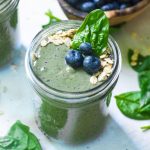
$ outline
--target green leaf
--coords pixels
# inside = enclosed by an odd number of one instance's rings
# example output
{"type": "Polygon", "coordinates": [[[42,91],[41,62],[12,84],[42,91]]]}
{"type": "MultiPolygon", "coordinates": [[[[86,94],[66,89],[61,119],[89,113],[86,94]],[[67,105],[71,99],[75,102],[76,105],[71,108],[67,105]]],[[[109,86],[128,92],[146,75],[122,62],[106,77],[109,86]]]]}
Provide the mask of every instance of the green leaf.
{"type": "Polygon", "coordinates": [[[147,109],[148,107],[149,109],[149,113],[150,112],[150,108],[149,108],[150,106],[150,71],[144,71],[140,73],[139,73],[138,77],[139,79],[139,83],[141,90],[141,106],[146,106],[147,109]],[[149,105],[147,106],[145,105],[149,105]]]}
{"type": "Polygon", "coordinates": [[[140,128],[144,131],[150,130],[150,125],[146,126],[144,126],[140,128]]]}
{"type": "Polygon", "coordinates": [[[19,121],[17,121],[10,129],[8,133],[8,135],[3,138],[0,139],[0,150],[7,150],[5,149],[12,150],[42,150],[42,149],[38,140],[29,130],[29,127],[23,124],[19,121]]]}
{"type": "Polygon", "coordinates": [[[34,134],[30,133],[29,136],[28,149],[31,150],[41,150],[42,149],[40,144],[39,143],[38,139],[36,138],[34,134]]]}
{"type": "Polygon", "coordinates": [[[121,112],[128,117],[134,119],[141,120],[145,120],[150,119],[150,114],[146,112],[140,112],[141,108],[140,105],[141,93],[139,92],[126,92],[128,93],[124,93],[117,96],[115,96],[117,105],[121,112]]]}
{"type": "Polygon", "coordinates": [[[13,145],[17,145],[18,144],[18,140],[12,137],[8,136],[7,136],[3,138],[0,138],[0,150],[7,149],[5,148],[9,149],[13,147],[13,145]]]}
{"type": "Polygon", "coordinates": [[[27,148],[28,146],[28,135],[27,133],[29,132],[29,128],[21,123],[20,121],[17,121],[11,128],[8,133],[8,136],[10,136],[18,140],[19,142],[20,143],[16,146],[16,150],[22,149],[23,150],[27,148]]]}
{"type": "MultiPolygon", "coordinates": [[[[131,66],[135,71],[139,72],[146,71],[150,70],[150,56],[142,56],[140,53],[138,56],[137,65],[135,66],[131,66]]],[[[132,58],[131,60],[133,53],[134,55],[134,51],[135,50],[129,49],[128,54],[128,58],[130,66],[131,64],[132,58]]]]}
{"type": "Polygon", "coordinates": [[[79,49],[80,44],[84,42],[88,42],[92,44],[94,54],[98,56],[106,49],[108,45],[109,27],[109,21],[105,14],[102,10],[98,9],[96,9],[88,14],[78,30],[75,35],[72,42],[72,48],[75,49],[79,49]]]}
{"type": "Polygon", "coordinates": [[[44,14],[49,17],[49,22],[45,25],[42,26],[42,28],[47,28],[54,23],[62,21],[60,19],[54,16],[50,10],[49,10],[44,14]]]}

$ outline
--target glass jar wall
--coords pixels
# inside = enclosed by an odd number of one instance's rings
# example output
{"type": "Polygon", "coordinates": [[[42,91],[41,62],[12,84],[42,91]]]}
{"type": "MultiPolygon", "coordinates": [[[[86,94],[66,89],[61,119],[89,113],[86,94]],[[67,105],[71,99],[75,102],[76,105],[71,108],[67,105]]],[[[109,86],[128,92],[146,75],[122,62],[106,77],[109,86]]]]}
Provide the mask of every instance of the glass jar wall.
{"type": "Polygon", "coordinates": [[[12,50],[15,48],[15,44],[17,35],[17,25],[18,23],[17,8],[19,1],[20,0],[1,0],[0,3],[0,66],[2,66],[8,62],[10,61],[11,55],[12,50]]]}

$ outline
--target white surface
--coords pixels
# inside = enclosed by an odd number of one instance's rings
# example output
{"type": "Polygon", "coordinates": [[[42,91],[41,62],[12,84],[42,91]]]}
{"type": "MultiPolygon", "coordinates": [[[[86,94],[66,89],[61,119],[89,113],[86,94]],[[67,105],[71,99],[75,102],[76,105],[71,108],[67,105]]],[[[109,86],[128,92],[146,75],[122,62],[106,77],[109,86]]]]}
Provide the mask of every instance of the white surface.
{"type": "MultiPolygon", "coordinates": [[[[150,124],[150,121],[137,121],[129,119],[122,115],[116,106],[114,98],[112,101],[109,109],[110,113],[106,127],[102,135],[94,141],[83,145],[73,146],[68,146],[54,143],[48,140],[40,131],[37,127],[34,120],[33,106],[32,101],[34,97],[34,93],[30,87],[25,76],[24,61],[25,49],[21,47],[21,50],[15,52],[15,56],[12,60],[12,64],[17,64],[17,69],[12,65],[10,65],[0,70],[0,136],[5,135],[12,123],[19,119],[24,123],[30,126],[33,133],[39,138],[43,148],[43,150],[82,150],[86,149],[95,150],[138,150],[149,150],[150,148],[149,142],[150,136],[150,131],[144,133],[140,130],[140,126],[150,124]]],[[[122,50],[123,54],[123,67],[119,81],[114,91],[114,95],[127,91],[138,90],[137,75],[128,65],[127,60],[127,49],[131,47],[132,48],[137,48],[146,49],[150,51],[150,45],[149,41],[150,37],[150,30],[149,26],[150,22],[150,13],[148,10],[142,14],[139,20],[136,19],[129,23],[124,26],[119,32],[114,35],[122,50]],[[136,32],[138,35],[131,36],[131,32],[136,32]]],[[[57,4],[56,0],[24,0],[20,1],[19,10],[21,36],[21,40],[26,47],[28,47],[31,41],[37,32],[41,29],[41,25],[48,23],[47,17],[43,14],[49,9],[51,9],[55,15],[62,19],[66,19],[60,8],[57,4]]]]}

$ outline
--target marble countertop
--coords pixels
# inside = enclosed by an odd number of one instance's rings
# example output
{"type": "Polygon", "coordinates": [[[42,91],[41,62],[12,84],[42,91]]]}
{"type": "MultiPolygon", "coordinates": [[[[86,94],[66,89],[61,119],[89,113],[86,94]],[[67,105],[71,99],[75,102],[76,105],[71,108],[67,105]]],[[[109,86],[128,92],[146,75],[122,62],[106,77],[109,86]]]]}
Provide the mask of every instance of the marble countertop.
{"type": "MultiPolygon", "coordinates": [[[[109,108],[109,113],[108,122],[106,126],[102,135],[95,140],[85,144],[73,146],[67,145],[58,144],[48,140],[41,132],[36,125],[34,119],[33,101],[35,94],[31,88],[28,82],[25,74],[24,63],[24,58],[27,47],[28,48],[31,41],[35,35],[41,28],[42,25],[48,23],[48,18],[44,14],[48,9],[52,10],[53,14],[60,18],[64,20],[67,19],[56,0],[27,0],[23,1],[20,1],[19,7],[20,37],[20,41],[23,46],[18,50],[14,51],[14,55],[12,59],[11,63],[4,68],[0,69],[0,137],[6,134],[9,128],[16,120],[20,120],[24,123],[30,126],[31,130],[40,140],[43,150],[87,150],[85,149],[94,150],[150,150],[149,138],[150,140],[150,131],[144,132],[141,131],[140,127],[146,125],[150,124],[150,121],[138,121],[127,118],[121,114],[116,105],[114,98],[112,98],[111,104],[109,108]]],[[[123,60],[123,64],[121,74],[118,82],[113,94],[114,95],[128,91],[133,91],[139,89],[137,79],[137,74],[129,66],[127,60],[127,52],[128,48],[139,48],[142,52],[150,54],[150,7],[145,11],[138,17],[123,26],[113,35],[116,40],[121,48],[123,60]]]]}

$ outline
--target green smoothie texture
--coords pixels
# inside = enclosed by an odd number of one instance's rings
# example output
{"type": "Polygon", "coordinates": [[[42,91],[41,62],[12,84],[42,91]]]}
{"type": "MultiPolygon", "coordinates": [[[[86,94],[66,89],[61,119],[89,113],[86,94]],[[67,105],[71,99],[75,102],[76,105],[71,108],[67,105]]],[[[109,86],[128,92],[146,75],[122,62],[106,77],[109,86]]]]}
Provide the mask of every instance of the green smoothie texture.
{"type": "Polygon", "coordinates": [[[81,67],[81,69],[77,69],[75,70],[71,68],[66,64],[65,60],[65,56],[67,52],[69,49],[65,44],[59,45],[54,45],[52,42],[45,47],[41,47],[39,46],[38,52],[40,56],[41,57],[36,60],[36,64],[37,65],[33,66],[33,70],[38,78],[45,84],[48,85],[48,86],[61,91],[72,92],[77,92],[86,91],[92,89],[100,84],[100,82],[94,85],[90,83],[90,78],[91,76],[86,73],[81,67]]]}

